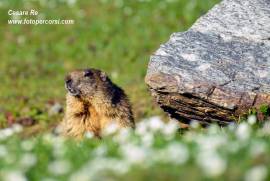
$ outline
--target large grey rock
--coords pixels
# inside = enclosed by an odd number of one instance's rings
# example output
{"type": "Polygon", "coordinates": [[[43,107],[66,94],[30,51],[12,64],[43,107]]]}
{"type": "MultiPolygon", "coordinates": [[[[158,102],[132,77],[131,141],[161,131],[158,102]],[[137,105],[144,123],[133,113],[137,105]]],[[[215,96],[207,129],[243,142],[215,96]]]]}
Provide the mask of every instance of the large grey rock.
{"type": "Polygon", "coordinates": [[[244,113],[251,107],[257,107],[264,103],[270,104],[270,0],[224,0],[202,17],[186,32],[176,33],[172,34],[169,41],[161,46],[154,54],[151,58],[145,80],[154,96],[163,109],[173,117],[183,121],[198,120],[205,124],[212,122],[217,122],[223,124],[233,121],[240,115],[244,113]]]}

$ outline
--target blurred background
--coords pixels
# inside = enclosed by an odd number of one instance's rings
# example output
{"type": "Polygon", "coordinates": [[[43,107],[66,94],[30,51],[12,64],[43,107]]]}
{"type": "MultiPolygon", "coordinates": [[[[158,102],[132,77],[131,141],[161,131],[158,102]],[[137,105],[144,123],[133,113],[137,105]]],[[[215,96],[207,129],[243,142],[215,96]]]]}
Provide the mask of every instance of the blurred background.
{"type": "Polygon", "coordinates": [[[131,99],[136,120],[155,115],[163,114],[150,95],[144,82],[148,62],[150,57],[158,47],[169,39],[170,34],[188,29],[196,19],[207,12],[218,0],[136,0],[130,1],[116,0],[0,0],[0,77],[1,81],[0,88],[0,127],[5,127],[17,122],[30,127],[32,133],[52,127],[62,119],[65,100],[64,77],[69,71],[79,68],[92,67],[106,71],[113,81],[124,89],[131,99]],[[38,16],[23,16],[19,18],[47,19],[74,19],[76,24],[70,25],[8,25],[8,20],[18,18],[7,14],[9,9],[14,10],[29,10],[33,9],[39,12],[38,16]]]}

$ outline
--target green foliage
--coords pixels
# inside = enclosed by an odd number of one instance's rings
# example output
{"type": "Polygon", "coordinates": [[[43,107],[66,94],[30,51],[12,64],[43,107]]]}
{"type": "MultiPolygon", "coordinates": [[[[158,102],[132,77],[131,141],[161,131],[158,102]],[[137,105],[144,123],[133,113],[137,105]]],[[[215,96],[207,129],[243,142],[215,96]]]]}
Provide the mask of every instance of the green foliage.
{"type": "Polygon", "coordinates": [[[257,111],[256,108],[253,108],[249,109],[248,115],[257,115],[257,111]]]}
{"type": "Polygon", "coordinates": [[[270,116],[270,109],[269,105],[265,104],[264,104],[260,106],[260,112],[261,112],[266,116],[270,116]]]}

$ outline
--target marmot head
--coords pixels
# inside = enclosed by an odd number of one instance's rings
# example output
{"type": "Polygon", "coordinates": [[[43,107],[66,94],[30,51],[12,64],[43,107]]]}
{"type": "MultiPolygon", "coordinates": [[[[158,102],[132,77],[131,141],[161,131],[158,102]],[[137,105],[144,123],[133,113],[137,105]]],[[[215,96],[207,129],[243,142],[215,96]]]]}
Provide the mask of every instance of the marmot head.
{"type": "Polygon", "coordinates": [[[88,68],[90,69],[78,70],[74,71],[67,75],[65,81],[65,86],[69,94],[76,97],[82,98],[90,98],[101,93],[102,93],[107,89],[105,88],[110,86],[111,82],[107,75],[102,71],[96,69],[88,68]]]}

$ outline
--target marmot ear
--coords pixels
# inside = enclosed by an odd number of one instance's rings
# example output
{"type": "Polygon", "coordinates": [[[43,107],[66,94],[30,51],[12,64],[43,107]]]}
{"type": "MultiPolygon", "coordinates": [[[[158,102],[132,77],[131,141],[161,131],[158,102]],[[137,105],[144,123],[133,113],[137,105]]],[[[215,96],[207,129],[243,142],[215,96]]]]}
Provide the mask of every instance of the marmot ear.
{"type": "Polygon", "coordinates": [[[101,80],[105,82],[107,80],[107,76],[105,72],[101,71],[100,76],[101,80]]]}

